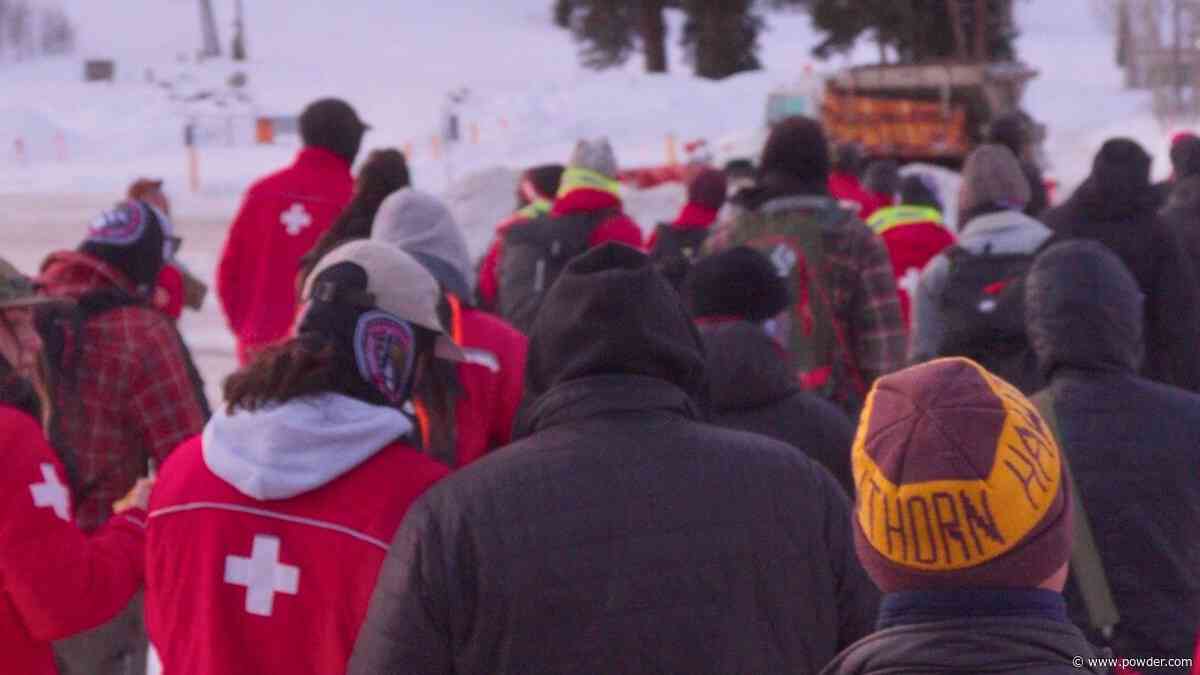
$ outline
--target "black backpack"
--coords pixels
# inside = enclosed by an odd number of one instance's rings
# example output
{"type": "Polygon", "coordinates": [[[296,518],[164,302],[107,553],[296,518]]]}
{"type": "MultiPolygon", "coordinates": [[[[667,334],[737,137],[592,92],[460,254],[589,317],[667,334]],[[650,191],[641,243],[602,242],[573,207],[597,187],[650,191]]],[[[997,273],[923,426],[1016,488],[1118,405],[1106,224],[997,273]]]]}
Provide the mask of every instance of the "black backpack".
{"type": "Polygon", "coordinates": [[[1025,331],[1024,300],[1025,277],[1038,252],[1026,254],[992,254],[989,244],[981,254],[974,254],[959,246],[951,246],[946,252],[949,263],[949,271],[941,299],[941,311],[944,329],[937,356],[962,356],[974,360],[1024,393],[1032,394],[1044,385],[1025,331]]]}
{"type": "Polygon", "coordinates": [[[611,209],[557,216],[544,216],[511,225],[504,234],[502,258],[499,271],[499,287],[497,309],[500,315],[520,331],[528,334],[533,324],[546,293],[570,260],[588,250],[591,236],[596,228],[616,212],[611,209]]]}
{"type": "Polygon", "coordinates": [[[655,244],[649,255],[657,267],[678,290],[681,286],[692,266],[699,256],[710,231],[706,228],[682,230],[666,224],[661,224],[657,226],[655,244]]]}

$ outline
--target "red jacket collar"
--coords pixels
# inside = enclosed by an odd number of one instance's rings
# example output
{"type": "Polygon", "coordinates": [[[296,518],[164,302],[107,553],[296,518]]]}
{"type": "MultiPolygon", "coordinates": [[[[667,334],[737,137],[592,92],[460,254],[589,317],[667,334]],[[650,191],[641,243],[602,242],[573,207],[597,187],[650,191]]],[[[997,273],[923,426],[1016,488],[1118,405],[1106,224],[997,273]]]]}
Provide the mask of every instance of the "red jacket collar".
{"type": "Polygon", "coordinates": [[[569,215],[575,213],[599,211],[603,209],[622,208],[622,202],[618,197],[606,191],[590,188],[577,188],[557,197],[550,213],[555,216],[569,215]]]}
{"type": "Polygon", "coordinates": [[[343,172],[350,172],[352,166],[345,159],[324,148],[312,146],[308,146],[301,149],[296,158],[295,165],[303,165],[318,166],[332,170],[339,170],[343,172]]]}
{"type": "Polygon", "coordinates": [[[77,298],[89,292],[105,288],[114,287],[131,294],[137,294],[136,286],[122,273],[105,262],[87,254],[73,251],[59,251],[49,255],[43,264],[37,282],[51,295],[64,296],[77,298]]]}
{"type": "Polygon", "coordinates": [[[717,219],[718,211],[698,204],[689,202],[685,204],[680,213],[672,225],[675,229],[684,230],[693,230],[708,229],[717,219]]]}

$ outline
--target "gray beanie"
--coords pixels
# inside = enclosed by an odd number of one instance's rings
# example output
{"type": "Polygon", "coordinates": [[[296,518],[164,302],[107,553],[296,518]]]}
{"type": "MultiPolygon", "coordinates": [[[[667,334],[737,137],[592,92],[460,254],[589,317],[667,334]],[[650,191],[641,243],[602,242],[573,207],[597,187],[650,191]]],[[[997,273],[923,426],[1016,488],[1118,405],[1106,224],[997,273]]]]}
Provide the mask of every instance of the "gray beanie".
{"type": "Polygon", "coordinates": [[[959,213],[967,213],[984,205],[998,205],[1022,211],[1031,199],[1031,188],[1018,160],[1008,147],[995,144],[986,144],[980,146],[968,156],[963,169],[960,196],[959,213]]]}
{"type": "Polygon", "coordinates": [[[448,208],[435,196],[407,187],[390,194],[380,206],[372,226],[371,239],[396,246],[420,262],[445,289],[463,299],[470,298],[471,261],[465,237],[448,208]]]}
{"type": "Polygon", "coordinates": [[[592,140],[580,140],[577,144],[568,163],[568,168],[578,168],[590,170],[613,179],[617,178],[618,169],[616,157],[610,143],[607,138],[602,137],[592,140]]]}

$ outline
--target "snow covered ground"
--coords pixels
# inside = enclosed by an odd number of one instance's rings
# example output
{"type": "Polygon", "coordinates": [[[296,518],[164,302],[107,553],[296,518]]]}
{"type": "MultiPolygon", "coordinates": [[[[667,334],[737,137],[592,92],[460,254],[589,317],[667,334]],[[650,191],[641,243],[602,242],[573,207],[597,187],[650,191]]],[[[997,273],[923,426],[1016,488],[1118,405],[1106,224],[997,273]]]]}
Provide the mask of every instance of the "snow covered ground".
{"type": "MultiPolygon", "coordinates": [[[[193,0],[58,0],[80,23],[81,50],[77,57],[0,67],[0,208],[5,255],[31,272],[48,249],[75,245],[87,220],[140,174],[165,177],[186,242],[181,257],[199,276],[211,280],[222,237],[242,191],[256,177],[289,162],[297,147],[295,138],[283,137],[275,145],[254,145],[252,119],[258,114],[294,114],[312,98],[333,94],[350,100],[373,126],[365,147],[407,147],[417,186],[447,195],[477,255],[487,243],[493,224],[510,211],[517,168],[528,164],[564,160],[578,137],[609,135],[624,165],[655,164],[665,159],[668,134],[679,143],[705,137],[719,158],[753,153],[761,142],[766,93],[800,79],[817,39],[805,13],[774,14],[760,53],[766,69],[717,83],[693,79],[677,45],[681,16],[671,13],[671,74],[645,75],[635,57],[625,68],[599,73],[580,69],[570,35],[549,23],[550,0],[459,0],[431,3],[415,0],[349,0],[333,11],[325,0],[258,0],[246,4],[250,62],[243,67],[219,61],[191,68],[178,59],[199,45],[193,0]],[[221,88],[234,70],[245,70],[251,101],[185,103],[171,100],[161,83],[170,81],[179,93],[221,88]],[[464,141],[435,155],[434,142],[448,91],[470,91],[460,110],[464,141]],[[190,191],[182,128],[189,117],[199,119],[207,134],[199,153],[200,190],[190,191]],[[81,58],[116,58],[118,79],[110,84],[83,84],[81,58]]],[[[1018,4],[1021,56],[1042,72],[1027,91],[1026,106],[1049,127],[1050,173],[1070,188],[1086,174],[1094,150],[1109,135],[1132,135],[1158,157],[1157,173],[1166,174],[1166,130],[1153,121],[1147,94],[1126,92],[1113,62],[1113,40],[1091,11],[1092,0],[1030,0],[1018,4]]],[[[232,367],[232,340],[211,300],[201,313],[184,316],[184,335],[200,357],[215,401],[216,385],[232,367]]],[[[672,215],[683,197],[678,185],[625,195],[631,212],[646,228],[672,215]]],[[[869,44],[848,57],[813,66],[820,72],[875,57],[869,44]]],[[[224,40],[229,40],[229,2],[216,2],[224,40]]]]}

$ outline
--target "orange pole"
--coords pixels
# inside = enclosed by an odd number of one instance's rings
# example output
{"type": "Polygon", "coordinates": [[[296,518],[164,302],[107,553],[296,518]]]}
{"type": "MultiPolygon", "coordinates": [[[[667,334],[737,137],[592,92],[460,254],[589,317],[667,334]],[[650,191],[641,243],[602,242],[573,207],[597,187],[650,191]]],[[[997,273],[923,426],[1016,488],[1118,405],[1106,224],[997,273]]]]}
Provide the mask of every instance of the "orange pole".
{"type": "Polygon", "coordinates": [[[200,184],[198,158],[198,154],[195,146],[188,146],[189,178],[189,184],[193,193],[199,192],[200,184]]]}
{"type": "Polygon", "coordinates": [[[678,160],[675,135],[669,133],[666,138],[666,148],[667,166],[678,166],[678,160]]]}

